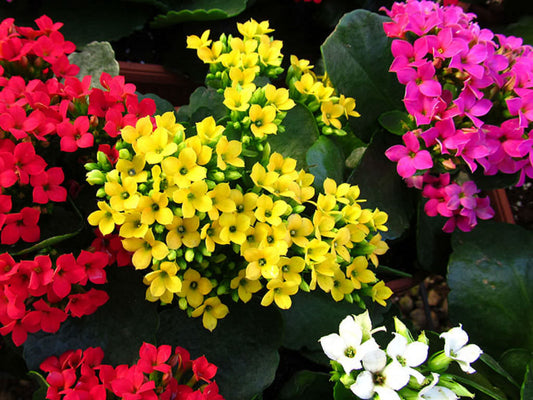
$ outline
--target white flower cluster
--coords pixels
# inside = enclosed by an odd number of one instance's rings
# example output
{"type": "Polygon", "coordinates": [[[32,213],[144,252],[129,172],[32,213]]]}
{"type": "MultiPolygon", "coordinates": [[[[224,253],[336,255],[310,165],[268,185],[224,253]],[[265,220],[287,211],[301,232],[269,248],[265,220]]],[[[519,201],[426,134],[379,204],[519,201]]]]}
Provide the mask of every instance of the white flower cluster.
{"type": "Polygon", "coordinates": [[[452,361],[456,361],[462,370],[467,373],[476,372],[470,365],[483,353],[477,345],[468,344],[468,335],[460,325],[439,336],[445,340],[444,349],[435,353],[428,359],[429,345],[424,332],[415,340],[402,322],[395,318],[395,329],[394,336],[383,351],[372,335],[378,331],[385,331],[385,327],[373,328],[367,311],[357,316],[351,315],[346,317],[340,324],[338,333],[333,333],[319,339],[324,352],[330,359],[334,368],[333,379],[338,380],[348,388],[360,399],[399,400],[455,400],[462,396],[473,397],[472,393],[453,380],[453,376],[448,374],[442,375],[452,361]]]}

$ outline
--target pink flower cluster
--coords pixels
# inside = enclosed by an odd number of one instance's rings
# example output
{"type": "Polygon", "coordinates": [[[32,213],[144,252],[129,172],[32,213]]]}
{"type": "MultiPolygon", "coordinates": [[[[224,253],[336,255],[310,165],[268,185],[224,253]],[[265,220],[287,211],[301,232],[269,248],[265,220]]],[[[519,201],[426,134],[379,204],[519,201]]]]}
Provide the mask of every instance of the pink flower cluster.
{"type": "Polygon", "coordinates": [[[0,334],[4,336],[10,334],[15,345],[19,346],[26,341],[28,333],[34,333],[41,330],[45,332],[54,333],[58,331],[62,322],[69,316],[80,317],[94,313],[100,306],[106,303],[109,297],[105,291],[86,287],[90,283],[101,285],[107,282],[105,268],[108,263],[108,255],[103,252],[91,252],[82,250],[76,259],[73,254],[61,254],[54,262],[49,255],[40,255],[31,260],[25,260],[17,262],[7,253],[0,254],[0,334]]]}
{"type": "Polygon", "coordinates": [[[177,346],[173,353],[170,345],[155,346],[144,342],[139,351],[139,360],[133,366],[121,365],[115,367],[102,363],[104,353],[101,348],[89,348],[85,350],[69,351],[58,357],[50,357],[41,364],[40,369],[47,372],[46,380],[49,385],[46,398],[50,400],[73,399],[86,399],[103,400],[116,398],[134,400],[224,400],[219,393],[217,383],[212,380],[217,371],[217,367],[207,361],[205,355],[191,361],[189,352],[185,349],[177,346]]]}
{"type": "Polygon", "coordinates": [[[53,150],[59,145],[59,151],[68,153],[89,148],[118,136],[121,128],[127,125],[134,125],[138,118],[155,113],[155,102],[150,99],[139,100],[133,84],[126,84],[122,76],[112,77],[104,72],[99,79],[105,90],[90,87],[91,80],[89,75],[81,81],[73,75],[79,72],[79,67],[69,63],[67,55],[75,50],[73,43],[64,40],[63,35],[58,31],[62,24],[52,22],[46,15],[35,20],[39,29],[15,26],[12,18],[0,22],[0,214],[0,244],[12,245],[21,239],[26,242],[35,242],[40,239],[39,218],[49,202],[65,202],[68,192],[63,186],[65,175],[62,166],[48,167],[59,158],[53,150]]]}
{"type": "MultiPolygon", "coordinates": [[[[404,105],[417,127],[403,135],[404,145],[396,145],[386,150],[386,156],[397,164],[398,174],[408,181],[410,185],[421,189],[432,204],[439,203],[439,215],[460,214],[465,220],[448,222],[446,231],[456,226],[463,231],[469,231],[477,224],[477,218],[486,219],[494,215],[486,198],[480,199],[474,182],[457,183],[459,172],[472,173],[481,166],[485,175],[520,173],[518,185],[522,185],[527,177],[533,177],[533,132],[530,125],[533,120],[533,47],[522,44],[522,40],[514,37],[506,37],[481,28],[473,21],[474,15],[465,13],[459,6],[442,7],[431,1],[408,0],[404,3],[395,2],[390,11],[384,9],[392,21],[384,23],[384,29],[388,37],[394,38],[391,49],[394,59],[389,71],[395,72],[400,83],[405,85],[404,105]],[[425,189],[426,185],[434,186],[435,180],[448,183],[440,190],[425,189]],[[457,191],[461,201],[455,201],[457,191]]],[[[431,204],[425,210],[435,214],[435,209],[431,204]]]]}

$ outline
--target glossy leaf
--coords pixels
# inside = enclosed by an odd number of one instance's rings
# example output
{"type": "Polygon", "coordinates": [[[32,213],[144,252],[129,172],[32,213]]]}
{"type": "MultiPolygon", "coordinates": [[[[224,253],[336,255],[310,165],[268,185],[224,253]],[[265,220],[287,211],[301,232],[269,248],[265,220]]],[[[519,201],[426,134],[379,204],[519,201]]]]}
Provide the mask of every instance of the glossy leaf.
{"type": "Polygon", "coordinates": [[[224,99],[222,94],[211,88],[199,87],[191,94],[189,104],[179,108],[177,116],[177,121],[187,121],[191,124],[198,122],[209,116],[211,116],[217,120],[225,116],[227,112],[227,108],[222,103],[224,99]]]}
{"type": "Polygon", "coordinates": [[[45,379],[39,372],[35,371],[29,371],[28,374],[29,375],[36,381],[39,387],[34,391],[32,396],[32,400],[45,400],[46,398],[47,390],[49,386],[45,379]]]}
{"type": "Polygon", "coordinates": [[[295,373],[282,388],[277,398],[279,400],[320,400],[330,398],[332,391],[332,384],[329,380],[329,374],[304,370],[302,370],[295,373]]]}
{"type": "Polygon", "coordinates": [[[279,361],[278,349],[281,343],[281,337],[282,331],[279,311],[273,307],[266,308],[253,301],[246,304],[238,303],[229,304],[230,312],[224,319],[219,321],[217,326],[212,333],[202,326],[201,318],[189,318],[184,311],[177,308],[171,308],[161,312],[161,321],[157,336],[159,344],[167,344],[184,347],[189,350],[193,358],[205,355],[209,361],[218,367],[216,381],[219,386],[221,394],[226,398],[236,400],[248,400],[271,384],[274,378],[279,361]]]}
{"type": "Polygon", "coordinates": [[[518,346],[533,351],[533,315],[531,311],[533,304],[533,233],[519,226],[492,222],[480,223],[472,232],[465,233],[455,232],[452,237],[452,252],[448,269],[448,281],[451,291],[449,295],[449,310],[452,321],[462,322],[473,343],[478,344],[484,351],[496,357],[509,348],[518,346]]]}
{"type": "Polygon", "coordinates": [[[296,105],[293,109],[289,110],[282,124],[285,128],[285,132],[267,136],[273,152],[280,152],[283,156],[293,158],[297,160],[297,168],[304,168],[306,165],[306,154],[309,149],[317,139],[319,135],[318,129],[314,118],[311,112],[305,107],[301,105],[296,105]]]}
{"type": "Polygon", "coordinates": [[[76,77],[81,80],[88,75],[92,77],[91,82],[91,86],[103,89],[99,80],[101,73],[106,72],[113,76],[117,76],[119,73],[119,65],[115,58],[115,53],[109,42],[98,42],[94,41],[84,46],[81,52],[72,53],[69,57],[70,62],[80,66],[80,71],[76,77]]]}
{"type": "Polygon", "coordinates": [[[151,93],[146,93],[148,94],[138,94],[138,98],[140,102],[143,98],[148,98],[153,99],[156,105],[156,111],[155,115],[161,115],[165,113],[166,112],[170,112],[170,111],[174,112],[175,110],[174,106],[168,101],[162,98],[155,94],[151,93]]]}
{"type": "Polygon", "coordinates": [[[387,38],[381,25],[389,18],[362,9],[358,9],[343,16],[336,28],[321,47],[325,65],[329,77],[339,93],[356,98],[357,108],[362,117],[349,120],[355,134],[367,142],[378,125],[377,118],[384,112],[404,108],[401,100],[403,96],[403,88],[397,81],[395,74],[388,72],[392,59],[390,48],[391,40],[387,38]]]}
{"type": "Polygon", "coordinates": [[[320,136],[318,140],[311,146],[307,152],[306,157],[307,166],[309,167],[309,172],[315,176],[314,184],[315,188],[323,189],[322,188],[323,181],[327,178],[333,179],[338,183],[342,183],[344,179],[344,159],[342,151],[336,146],[333,140],[325,136],[320,136]]]}
{"type": "Polygon", "coordinates": [[[334,394],[333,396],[334,400],[353,400],[355,396],[354,395],[351,391],[344,386],[341,382],[336,382],[334,388],[334,394]]]}
{"type": "Polygon", "coordinates": [[[105,360],[113,365],[134,362],[138,357],[139,348],[144,341],[153,343],[158,323],[158,315],[156,311],[156,304],[146,301],[144,297],[145,287],[142,283],[142,276],[129,268],[126,267],[109,272],[107,290],[110,300],[93,314],[80,318],[70,318],[65,321],[57,333],[49,334],[42,332],[30,335],[24,345],[23,355],[29,369],[37,370],[41,362],[48,357],[53,355],[57,356],[70,349],[84,349],[88,347],[102,347],[105,354],[105,360]]]}
{"type": "Polygon", "coordinates": [[[407,113],[402,111],[396,110],[385,112],[378,117],[378,121],[381,126],[389,132],[397,135],[401,136],[413,128],[413,121],[411,116],[407,113]]]}
{"type": "Polygon", "coordinates": [[[416,230],[416,248],[417,260],[420,266],[423,270],[442,275],[445,275],[448,262],[448,258],[451,251],[450,234],[443,232],[442,229],[445,223],[446,219],[440,216],[432,217],[428,216],[424,210],[423,204],[426,200],[421,198],[419,203],[416,230]]]}
{"type": "Polygon", "coordinates": [[[521,383],[524,377],[528,364],[533,361],[533,352],[529,350],[525,349],[517,348],[512,348],[505,351],[500,358],[500,365],[513,377],[516,382],[521,383]]]}

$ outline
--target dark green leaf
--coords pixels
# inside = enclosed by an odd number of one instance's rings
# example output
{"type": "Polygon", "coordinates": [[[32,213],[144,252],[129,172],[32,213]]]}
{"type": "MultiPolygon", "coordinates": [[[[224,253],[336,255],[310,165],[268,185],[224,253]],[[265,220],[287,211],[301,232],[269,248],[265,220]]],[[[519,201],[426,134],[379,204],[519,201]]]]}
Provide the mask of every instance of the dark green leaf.
{"type": "Polygon", "coordinates": [[[102,72],[106,72],[113,76],[117,76],[119,73],[119,65],[115,58],[115,53],[109,42],[97,42],[95,41],[88,44],[82,48],[81,52],[72,53],[69,57],[70,62],[80,66],[80,71],[76,77],[81,80],[88,75],[92,76],[91,85],[98,88],[103,89],[100,83],[99,79],[102,72]]]}
{"type": "Polygon", "coordinates": [[[184,1],[162,0],[157,3],[166,5],[169,10],[166,14],[156,16],[150,26],[157,28],[165,27],[186,21],[204,21],[226,19],[237,15],[246,9],[247,0],[186,0],[184,1]]]}
{"type": "Polygon", "coordinates": [[[344,159],[341,151],[330,138],[321,135],[316,142],[311,146],[307,152],[306,157],[307,166],[309,167],[309,172],[315,176],[314,184],[315,188],[321,189],[323,183],[326,178],[330,178],[334,180],[338,183],[342,183],[344,179],[343,175],[344,171],[344,159]]]}
{"type": "Polygon", "coordinates": [[[60,330],[54,334],[49,334],[42,332],[30,335],[24,345],[24,358],[29,368],[37,370],[42,361],[53,354],[57,356],[70,349],[84,349],[88,347],[102,347],[105,354],[105,361],[114,365],[122,363],[133,363],[138,357],[138,351],[143,342],[154,342],[155,334],[158,323],[158,315],[156,311],[156,305],[145,300],[145,286],[142,282],[142,276],[127,267],[110,271],[108,277],[109,283],[106,287],[110,298],[108,302],[93,314],[82,318],[69,318],[61,326],[60,330]]]}
{"type": "Polygon", "coordinates": [[[228,111],[223,102],[224,99],[222,94],[211,88],[199,87],[191,95],[189,104],[185,106],[180,107],[178,111],[178,121],[188,121],[192,124],[199,122],[210,115],[216,120],[225,117],[228,111]]]}
{"type": "Polygon", "coordinates": [[[156,105],[156,115],[160,115],[170,111],[174,112],[175,110],[174,106],[168,101],[164,99],[163,99],[157,95],[152,93],[147,93],[149,94],[138,94],[139,101],[140,101],[145,98],[148,98],[153,99],[156,105]]]}
{"type": "Polygon", "coordinates": [[[526,375],[525,376],[521,389],[521,400],[528,400],[533,398],[533,362],[532,360],[527,367],[526,375]]]}
{"type": "Polygon", "coordinates": [[[497,388],[492,386],[489,381],[485,379],[481,382],[480,381],[481,376],[477,375],[472,376],[472,378],[468,378],[464,376],[454,376],[454,379],[458,382],[469,386],[487,395],[494,400],[508,400],[504,393],[503,393],[497,388]]]}
{"type": "Polygon", "coordinates": [[[39,386],[40,387],[36,390],[35,390],[32,396],[32,400],[45,400],[46,398],[47,390],[49,386],[44,377],[39,373],[35,371],[29,371],[28,374],[36,381],[39,386]]]}
{"type": "Polygon", "coordinates": [[[512,377],[515,381],[520,383],[523,379],[526,371],[527,366],[533,359],[533,352],[526,349],[512,348],[504,352],[500,358],[500,364],[512,377]]]}
{"type": "Polygon", "coordinates": [[[377,119],[379,115],[387,111],[403,108],[401,100],[403,96],[403,88],[397,81],[395,74],[388,72],[392,59],[390,48],[391,40],[387,38],[381,25],[389,19],[361,8],[344,15],[335,29],[322,46],[322,53],[324,58],[326,70],[332,82],[339,92],[356,99],[358,112],[362,114],[360,118],[351,119],[351,125],[356,135],[367,142],[378,125],[377,119]]]}
{"type": "Polygon", "coordinates": [[[289,110],[283,122],[285,129],[283,133],[268,136],[268,142],[270,143],[272,151],[281,153],[284,157],[291,157],[297,160],[298,169],[306,167],[306,153],[318,138],[319,134],[315,119],[310,111],[304,106],[298,104],[293,109],[289,110]]]}
{"type": "Polygon", "coordinates": [[[348,182],[354,185],[358,185],[361,191],[361,198],[366,199],[364,206],[373,209],[377,207],[388,214],[389,218],[387,224],[389,231],[382,234],[385,239],[396,239],[402,236],[409,227],[415,210],[412,194],[396,171],[395,164],[386,158],[384,154],[386,149],[397,143],[398,138],[379,129],[374,135],[359,165],[349,177],[348,182]]]}
{"type": "Polygon", "coordinates": [[[330,398],[332,391],[332,384],[329,380],[329,374],[303,370],[295,373],[290,379],[282,388],[278,396],[278,400],[320,400],[330,398]]]}
{"type": "Polygon", "coordinates": [[[499,173],[495,175],[489,176],[483,175],[483,168],[478,168],[474,174],[472,174],[472,177],[478,187],[482,190],[490,190],[512,186],[516,184],[519,178],[519,173],[513,174],[509,174],[499,173]]]}
{"type": "Polygon", "coordinates": [[[504,33],[509,36],[515,36],[519,37],[523,39],[524,44],[533,45],[533,16],[531,15],[515,14],[523,16],[517,21],[508,25],[504,29],[504,33]]]}
{"type": "Polygon", "coordinates": [[[492,357],[488,354],[484,353],[480,356],[480,360],[488,366],[494,371],[505,378],[514,385],[518,387],[518,385],[514,378],[492,357]]]}
{"type": "Polygon", "coordinates": [[[402,111],[396,110],[385,112],[378,117],[378,121],[382,127],[391,133],[401,136],[408,131],[412,129],[413,122],[412,117],[407,113],[402,111]]]}
{"type": "Polygon", "coordinates": [[[533,350],[533,314],[531,310],[533,306],[533,233],[519,226],[492,222],[482,222],[471,232],[465,233],[457,232],[452,235],[452,244],[453,252],[450,258],[448,280],[451,291],[449,295],[449,303],[450,319],[463,323],[473,342],[479,344],[483,350],[497,357],[508,348],[517,347],[533,350]]]}
{"type": "Polygon", "coordinates": [[[353,400],[355,396],[354,395],[351,391],[344,386],[341,382],[336,382],[334,388],[333,396],[334,400],[353,400]]]}
{"type": "Polygon", "coordinates": [[[236,400],[248,400],[271,384],[274,378],[279,361],[278,349],[281,341],[282,323],[278,310],[272,307],[265,308],[252,301],[246,304],[240,303],[230,305],[230,312],[227,317],[220,321],[214,331],[210,332],[203,327],[200,318],[189,318],[184,311],[174,308],[161,312],[161,324],[157,335],[159,343],[183,347],[190,351],[192,357],[206,356],[209,362],[214,363],[218,368],[216,379],[221,394],[226,398],[236,400]]]}

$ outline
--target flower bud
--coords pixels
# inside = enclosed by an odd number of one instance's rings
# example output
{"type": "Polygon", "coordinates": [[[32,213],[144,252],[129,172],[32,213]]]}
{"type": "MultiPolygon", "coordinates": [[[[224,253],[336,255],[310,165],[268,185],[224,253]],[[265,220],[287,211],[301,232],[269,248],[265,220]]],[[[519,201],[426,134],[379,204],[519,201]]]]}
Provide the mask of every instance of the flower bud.
{"type": "Polygon", "coordinates": [[[451,390],[460,397],[467,397],[474,398],[474,394],[469,391],[462,385],[454,381],[452,376],[444,375],[439,376],[439,385],[447,388],[451,390]]]}
{"type": "Polygon", "coordinates": [[[306,292],[310,292],[310,288],[307,282],[304,281],[306,280],[302,280],[299,285],[300,289],[306,292]]]}
{"type": "Polygon", "coordinates": [[[95,169],[98,169],[98,164],[93,162],[89,162],[84,165],[84,167],[87,171],[91,171],[95,169]]]}
{"type": "Polygon", "coordinates": [[[91,185],[103,185],[106,181],[106,175],[101,171],[97,169],[94,169],[94,170],[87,172],[86,177],[87,182],[91,185]]]}
{"type": "Polygon", "coordinates": [[[97,154],[97,158],[98,164],[102,170],[107,171],[111,170],[112,168],[112,166],[107,156],[104,152],[100,151],[98,151],[97,154]]]}
{"type": "Polygon", "coordinates": [[[106,196],[105,190],[104,187],[100,187],[97,191],[96,193],[96,197],[101,198],[105,198],[106,196]]]}
{"type": "Polygon", "coordinates": [[[208,174],[208,178],[213,181],[218,182],[224,182],[225,178],[225,174],[221,171],[210,171],[208,174]]]}
{"type": "Polygon", "coordinates": [[[194,254],[194,249],[190,249],[190,248],[185,251],[185,259],[187,262],[191,262],[194,260],[195,252],[194,254]]]}
{"type": "Polygon", "coordinates": [[[181,310],[186,310],[188,306],[188,304],[186,298],[180,298],[178,302],[178,305],[181,310]]]}
{"type": "Polygon", "coordinates": [[[349,388],[349,387],[355,383],[355,380],[351,374],[343,374],[345,375],[341,376],[340,381],[344,386],[349,388]]]}
{"type": "Polygon", "coordinates": [[[242,176],[243,175],[239,172],[235,170],[226,170],[224,173],[225,179],[230,180],[236,180],[241,178],[242,176]]]}
{"type": "Polygon", "coordinates": [[[434,372],[440,373],[446,371],[449,365],[452,361],[452,358],[448,357],[444,352],[445,351],[440,351],[433,355],[429,360],[427,364],[429,369],[434,372]]]}
{"type": "Polygon", "coordinates": [[[157,223],[156,223],[153,229],[154,229],[155,233],[160,234],[162,234],[165,230],[166,228],[164,226],[157,223]]]}
{"type": "Polygon", "coordinates": [[[119,158],[122,159],[128,160],[132,160],[132,156],[130,152],[127,148],[123,148],[119,150],[119,158]]]}
{"type": "Polygon", "coordinates": [[[229,288],[225,285],[219,285],[217,289],[217,295],[220,295],[218,296],[225,294],[229,292],[229,288]]]}
{"type": "Polygon", "coordinates": [[[333,134],[334,131],[333,128],[332,128],[328,126],[323,126],[322,129],[322,133],[325,135],[329,135],[333,134]]]}
{"type": "Polygon", "coordinates": [[[166,258],[170,261],[172,261],[176,259],[177,255],[175,250],[170,250],[166,258]]]}

